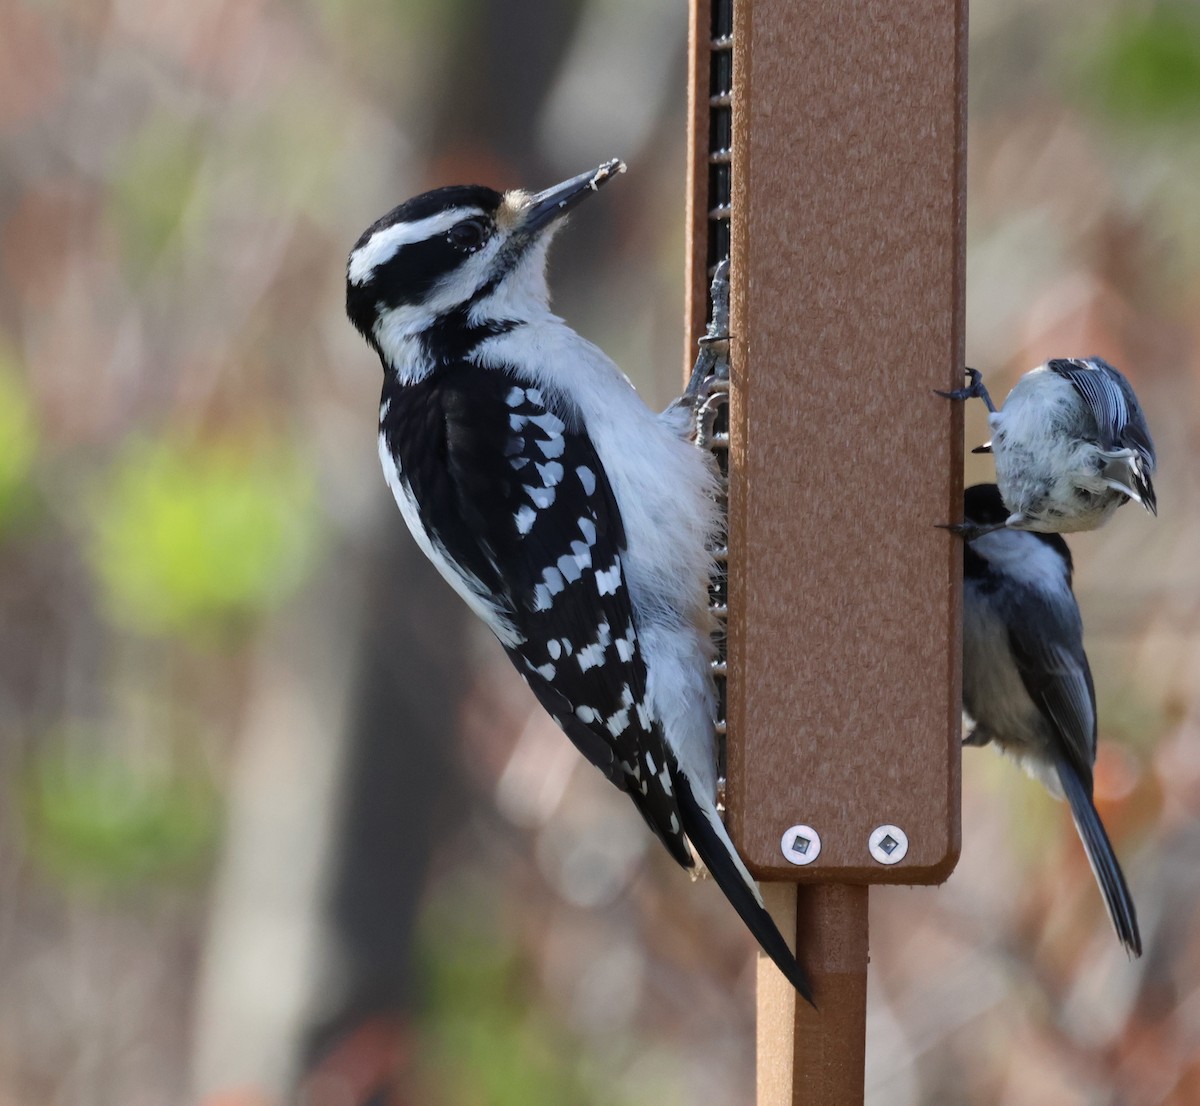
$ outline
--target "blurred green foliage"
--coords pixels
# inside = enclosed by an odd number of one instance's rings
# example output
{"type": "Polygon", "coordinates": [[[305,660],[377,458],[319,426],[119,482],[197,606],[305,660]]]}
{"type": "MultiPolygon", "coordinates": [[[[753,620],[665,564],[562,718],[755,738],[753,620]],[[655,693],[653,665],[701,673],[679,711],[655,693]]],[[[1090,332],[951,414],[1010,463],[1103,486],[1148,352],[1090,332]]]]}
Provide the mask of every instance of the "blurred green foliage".
{"type": "Polygon", "coordinates": [[[253,617],[273,609],[298,586],[313,562],[318,530],[315,482],[302,456],[284,445],[259,438],[250,445],[228,442],[180,444],[166,440],[128,443],[108,479],[97,493],[91,514],[90,554],[109,613],[116,622],[146,633],[223,638],[242,630],[253,617]]]}
{"type": "Polygon", "coordinates": [[[312,9],[318,14],[330,41],[353,55],[357,79],[393,92],[397,96],[410,95],[413,87],[422,88],[429,106],[438,98],[437,85],[414,84],[412,74],[440,55],[436,45],[442,44],[468,20],[480,18],[476,0],[405,0],[400,19],[397,5],[391,0],[317,0],[312,9]]]}
{"type": "Polygon", "coordinates": [[[56,750],[40,753],[24,777],[22,800],[28,853],[45,875],[70,888],[100,893],[139,892],[148,885],[199,876],[217,838],[221,809],[216,789],[206,777],[193,772],[153,773],[145,765],[133,766],[110,753],[56,750]]]}
{"type": "Polygon", "coordinates": [[[115,174],[110,184],[113,216],[132,279],[139,282],[147,277],[155,264],[190,221],[196,221],[201,217],[203,192],[200,186],[200,172],[204,164],[205,147],[196,134],[180,119],[165,115],[150,122],[135,133],[115,161],[115,174]]]}
{"type": "Polygon", "coordinates": [[[305,211],[318,222],[339,203],[337,183],[341,165],[320,153],[337,147],[339,133],[345,124],[336,90],[319,84],[299,82],[288,88],[278,111],[258,115],[230,128],[230,134],[219,163],[227,177],[238,171],[273,181],[269,201],[257,197],[271,218],[295,210],[305,211]]]}
{"type": "Polygon", "coordinates": [[[36,451],[38,437],[32,402],[27,386],[16,370],[8,354],[0,346],[0,531],[7,525],[19,508],[23,494],[28,489],[28,479],[36,451]]]}
{"type": "Polygon", "coordinates": [[[1104,25],[1102,34],[1083,68],[1086,91],[1106,115],[1129,122],[1154,124],[1200,118],[1200,4],[1163,3],[1149,7],[1118,9],[1104,25]]]}
{"type": "Polygon", "coordinates": [[[425,972],[422,1026],[427,1046],[421,1058],[449,1101],[504,1106],[526,1106],[533,1102],[566,1103],[583,1106],[614,1101],[600,1096],[581,1069],[587,1052],[553,1019],[538,994],[531,992],[529,971],[515,949],[502,943],[502,934],[482,902],[463,902],[463,896],[444,887],[434,892],[424,916],[417,957],[425,972]]]}

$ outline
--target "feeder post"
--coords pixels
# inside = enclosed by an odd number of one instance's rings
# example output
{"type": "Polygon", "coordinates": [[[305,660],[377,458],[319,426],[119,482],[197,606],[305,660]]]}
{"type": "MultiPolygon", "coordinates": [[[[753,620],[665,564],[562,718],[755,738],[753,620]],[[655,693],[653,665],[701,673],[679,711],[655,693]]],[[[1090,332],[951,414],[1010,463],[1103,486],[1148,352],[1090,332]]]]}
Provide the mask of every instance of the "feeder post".
{"type": "Polygon", "coordinates": [[[967,0],[692,0],[688,326],[692,338],[703,330],[705,286],[727,221],[731,262],[732,377],[729,448],[727,825],[785,933],[798,933],[800,955],[814,975],[819,1012],[796,1000],[769,961],[759,971],[758,1106],[835,1106],[863,1102],[868,886],[873,883],[939,883],[952,872],[960,846],[961,543],[934,525],[961,517],[962,411],[932,393],[960,385],[964,354],[965,170],[967,0]],[[713,87],[726,71],[718,54],[731,55],[731,98],[713,87]],[[731,100],[731,142],[722,151],[720,109],[731,100]]]}

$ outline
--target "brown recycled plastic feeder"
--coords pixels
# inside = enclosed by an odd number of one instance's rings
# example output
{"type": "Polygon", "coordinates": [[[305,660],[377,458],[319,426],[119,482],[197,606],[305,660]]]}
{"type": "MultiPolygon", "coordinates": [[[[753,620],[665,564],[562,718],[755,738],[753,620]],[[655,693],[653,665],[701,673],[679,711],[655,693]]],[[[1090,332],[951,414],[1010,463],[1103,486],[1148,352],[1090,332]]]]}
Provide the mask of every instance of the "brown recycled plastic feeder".
{"type": "Polygon", "coordinates": [[[799,934],[800,956],[813,975],[819,1011],[801,1002],[769,961],[760,958],[758,989],[758,1105],[838,1106],[863,1102],[868,888],[871,883],[934,884],[949,877],[960,849],[960,543],[934,525],[961,516],[962,411],[932,394],[959,385],[964,358],[967,0],[692,0],[691,19],[687,328],[693,340],[703,332],[709,271],[727,249],[731,256],[732,379],[727,452],[729,481],[726,820],[785,934],[799,934]]]}

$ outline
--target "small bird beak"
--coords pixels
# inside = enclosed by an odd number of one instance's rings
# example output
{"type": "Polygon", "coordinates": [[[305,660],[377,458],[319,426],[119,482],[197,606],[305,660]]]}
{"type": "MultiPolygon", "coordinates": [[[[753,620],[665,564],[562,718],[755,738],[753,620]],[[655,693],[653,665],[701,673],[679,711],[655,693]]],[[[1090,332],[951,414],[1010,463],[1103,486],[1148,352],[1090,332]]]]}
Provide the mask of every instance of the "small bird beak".
{"type": "Polygon", "coordinates": [[[558,219],[612,178],[626,170],[625,164],[618,159],[613,159],[602,164],[594,170],[586,172],[533,195],[523,214],[520,225],[521,233],[534,234],[558,219]]]}

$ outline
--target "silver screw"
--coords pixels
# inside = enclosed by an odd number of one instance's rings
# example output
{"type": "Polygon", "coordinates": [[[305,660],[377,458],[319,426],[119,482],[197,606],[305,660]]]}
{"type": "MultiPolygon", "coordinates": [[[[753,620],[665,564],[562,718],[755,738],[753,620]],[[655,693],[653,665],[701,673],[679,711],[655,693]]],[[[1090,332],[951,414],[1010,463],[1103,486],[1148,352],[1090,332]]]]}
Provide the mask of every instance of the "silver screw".
{"type": "Polygon", "coordinates": [[[907,854],[909,842],[906,833],[895,825],[886,824],[878,827],[871,833],[868,845],[871,855],[879,862],[886,865],[896,864],[907,854]]]}
{"type": "Polygon", "coordinates": [[[812,827],[802,824],[792,826],[785,831],[781,839],[781,850],[785,858],[795,865],[807,865],[817,858],[821,850],[821,840],[819,835],[812,827]]]}

